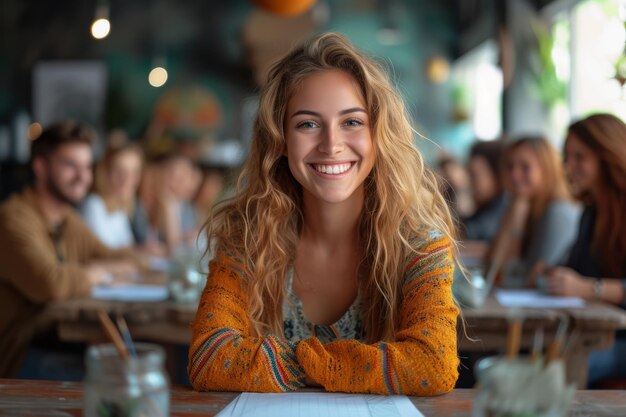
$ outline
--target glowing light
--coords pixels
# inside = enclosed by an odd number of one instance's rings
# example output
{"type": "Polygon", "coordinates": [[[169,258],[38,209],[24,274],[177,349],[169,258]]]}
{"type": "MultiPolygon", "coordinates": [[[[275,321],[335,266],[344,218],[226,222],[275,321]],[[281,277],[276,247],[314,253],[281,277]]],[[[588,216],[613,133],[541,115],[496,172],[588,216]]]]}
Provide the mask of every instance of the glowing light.
{"type": "Polygon", "coordinates": [[[34,122],[28,128],[28,137],[32,142],[36,139],[41,135],[42,131],[42,127],[40,123],[34,122]]]}
{"type": "Polygon", "coordinates": [[[449,77],[450,71],[450,67],[448,61],[444,58],[440,56],[430,58],[427,62],[426,67],[426,74],[429,80],[435,83],[440,84],[445,82],[449,77]]]}
{"type": "Polygon", "coordinates": [[[91,32],[92,36],[96,39],[102,39],[106,37],[110,32],[110,28],[111,28],[109,20],[105,18],[101,18],[96,20],[95,20],[91,26],[91,32]]]}
{"type": "Polygon", "coordinates": [[[149,74],[148,80],[151,86],[156,87],[160,87],[162,86],[167,82],[168,74],[165,68],[161,67],[154,67],[149,74]]]}

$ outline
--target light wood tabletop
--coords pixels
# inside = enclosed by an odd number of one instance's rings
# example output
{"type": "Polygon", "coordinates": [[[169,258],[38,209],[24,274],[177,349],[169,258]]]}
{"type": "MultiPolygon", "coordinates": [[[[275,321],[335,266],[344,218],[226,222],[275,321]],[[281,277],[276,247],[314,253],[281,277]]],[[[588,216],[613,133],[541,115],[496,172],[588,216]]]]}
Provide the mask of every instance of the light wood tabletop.
{"type": "MultiPolygon", "coordinates": [[[[77,417],[82,416],[83,388],[82,383],[56,381],[39,381],[0,379],[0,416],[57,417],[77,417]]],[[[170,413],[171,417],[214,416],[236,397],[237,393],[223,392],[211,392],[201,393],[184,386],[173,386],[170,391],[170,413]]],[[[609,417],[626,416],[626,391],[577,391],[573,403],[570,408],[569,417],[609,417]]],[[[462,389],[441,396],[433,397],[409,397],[414,404],[426,417],[470,417],[476,390],[462,389]]]]}

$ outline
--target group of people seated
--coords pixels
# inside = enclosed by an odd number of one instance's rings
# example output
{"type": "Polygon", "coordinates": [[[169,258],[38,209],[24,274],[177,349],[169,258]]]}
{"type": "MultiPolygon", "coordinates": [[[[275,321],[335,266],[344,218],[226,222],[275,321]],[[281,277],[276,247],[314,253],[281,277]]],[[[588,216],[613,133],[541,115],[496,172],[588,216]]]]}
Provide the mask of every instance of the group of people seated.
{"type": "Polygon", "coordinates": [[[146,167],[142,149],[134,142],[110,144],[95,169],[95,177],[93,190],[78,208],[83,219],[98,238],[109,247],[114,248],[136,246],[154,254],[172,254],[175,248],[183,244],[193,243],[212,206],[218,199],[224,188],[226,168],[218,166],[201,166],[181,153],[172,152],[157,156],[146,167]]]}
{"type": "Polygon", "coordinates": [[[402,100],[382,66],[339,34],[327,33],[315,36],[292,50],[272,67],[261,91],[250,151],[234,195],[207,214],[224,182],[219,172],[205,172],[204,180],[191,161],[180,155],[168,155],[147,164],[137,146],[124,143],[109,148],[97,165],[92,193],[92,131],[75,122],[62,123],[48,128],[32,144],[33,185],[0,205],[0,376],[19,375],[21,364],[42,356],[32,350],[49,346],[54,336],[46,332],[42,312],[46,301],[88,295],[91,287],[138,267],[137,252],[171,254],[178,244],[198,235],[198,225],[207,220],[204,234],[212,250],[210,272],[192,326],[188,368],[189,382],[198,390],[260,391],[292,391],[308,385],[335,391],[387,394],[434,395],[453,390],[458,376],[457,328],[458,308],[452,296],[454,265],[459,262],[459,249],[474,241],[488,264],[503,265],[502,284],[512,277],[534,286],[542,277],[549,292],[624,303],[626,236],[624,212],[626,193],[626,124],[611,115],[594,115],[570,126],[562,160],[546,140],[540,138],[476,145],[469,156],[478,211],[464,221],[462,237],[434,172],[425,165],[402,100]]]}
{"type": "MultiPolygon", "coordinates": [[[[581,297],[588,300],[601,300],[626,308],[626,124],[617,117],[607,114],[595,114],[574,123],[569,127],[561,155],[544,137],[527,137],[518,139],[477,142],[470,150],[467,169],[475,207],[475,213],[459,219],[462,247],[469,255],[482,257],[486,274],[498,272],[496,285],[519,288],[537,288],[553,295],[581,297]]],[[[590,381],[593,385],[603,376],[616,374],[626,377],[626,366],[617,367],[619,352],[626,352],[626,336],[619,332],[612,352],[602,352],[591,356],[590,381]]]]}
{"type": "Polygon", "coordinates": [[[43,366],[30,363],[45,357],[45,350],[58,342],[40,313],[46,301],[90,295],[91,287],[117,280],[128,280],[145,269],[151,256],[171,257],[180,245],[195,245],[199,229],[223,189],[225,167],[205,167],[203,172],[191,159],[175,154],[167,154],[146,167],[142,149],[134,142],[115,143],[110,146],[94,167],[92,149],[96,134],[90,126],[68,120],[48,127],[32,142],[31,151],[32,183],[21,192],[12,196],[0,206],[0,299],[2,310],[0,321],[0,375],[37,375],[43,366]],[[26,352],[25,365],[19,360],[26,352]],[[19,371],[24,365],[28,371],[24,374],[19,371]],[[30,344],[32,352],[25,350],[30,344]],[[149,169],[150,176],[143,175],[149,169]]]}

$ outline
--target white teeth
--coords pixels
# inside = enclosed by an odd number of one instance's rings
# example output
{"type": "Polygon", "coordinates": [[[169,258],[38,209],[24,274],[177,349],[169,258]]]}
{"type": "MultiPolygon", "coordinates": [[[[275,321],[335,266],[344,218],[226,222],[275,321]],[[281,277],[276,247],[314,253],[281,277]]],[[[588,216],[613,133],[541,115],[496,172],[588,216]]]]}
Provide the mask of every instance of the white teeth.
{"type": "Polygon", "coordinates": [[[332,175],[336,175],[341,174],[345,172],[350,169],[352,163],[344,163],[346,164],[330,165],[319,165],[315,164],[314,167],[317,171],[323,173],[332,175]]]}

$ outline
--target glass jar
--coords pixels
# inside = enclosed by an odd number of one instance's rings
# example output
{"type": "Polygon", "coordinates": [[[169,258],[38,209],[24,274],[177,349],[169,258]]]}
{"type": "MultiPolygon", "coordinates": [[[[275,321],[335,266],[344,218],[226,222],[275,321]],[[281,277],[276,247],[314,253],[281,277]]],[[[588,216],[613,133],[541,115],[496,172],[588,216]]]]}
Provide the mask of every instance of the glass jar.
{"type": "Polygon", "coordinates": [[[113,344],[94,345],[88,348],[86,355],[87,374],[84,384],[84,400],[83,409],[85,417],[169,417],[169,385],[168,378],[164,370],[164,350],[155,344],[136,344],[137,357],[130,357],[126,361],[121,358],[113,344]]]}
{"type": "Polygon", "coordinates": [[[182,245],[176,248],[174,256],[169,265],[168,272],[168,287],[171,295],[174,300],[179,303],[197,303],[206,283],[206,274],[200,272],[200,266],[202,255],[202,250],[194,245],[182,245]]]}
{"type": "Polygon", "coordinates": [[[574,384],[567,384],[565,378],[565,367],[563,361],[558,360],[544,366],[542,358],[531,362],[526,356],[513,359],[501,357],[489,357],[480,360],[476,365],[476,373],[478,388],[473,405],[473,417],[565,417],[569,406],[573,398],[575,388],[574,384]]]}

